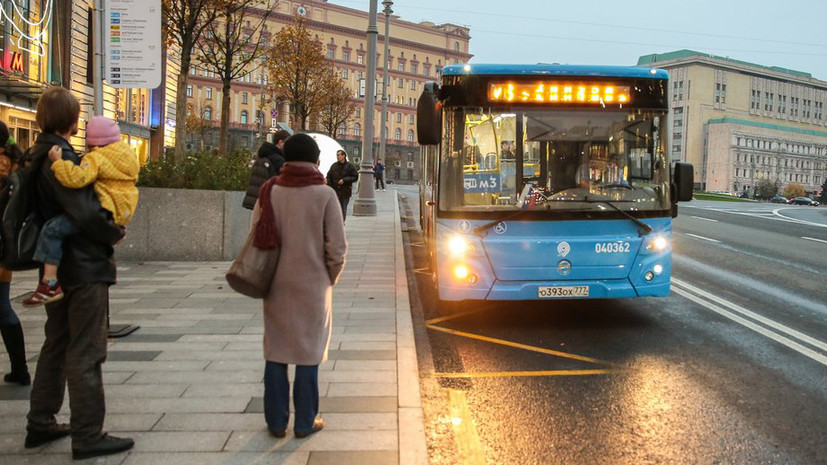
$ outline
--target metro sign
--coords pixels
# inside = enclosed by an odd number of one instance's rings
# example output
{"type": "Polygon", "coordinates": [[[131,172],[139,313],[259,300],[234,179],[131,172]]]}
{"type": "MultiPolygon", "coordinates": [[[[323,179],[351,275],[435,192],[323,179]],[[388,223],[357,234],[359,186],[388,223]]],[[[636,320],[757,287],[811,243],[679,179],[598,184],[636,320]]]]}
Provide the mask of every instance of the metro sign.
{"type": "Polygon", "coordinates": [[[13,71],[20,72],[24,72],[24,55],[20,52],[11,52],[9,55],[8,61],[5,66],[8,70],[13,71]]]}

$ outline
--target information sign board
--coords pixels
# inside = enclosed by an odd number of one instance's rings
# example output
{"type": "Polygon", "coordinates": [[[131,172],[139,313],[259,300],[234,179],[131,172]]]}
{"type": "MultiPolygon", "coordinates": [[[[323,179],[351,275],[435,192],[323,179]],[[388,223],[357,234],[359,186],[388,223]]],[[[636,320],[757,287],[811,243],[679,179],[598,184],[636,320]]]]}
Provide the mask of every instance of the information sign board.
{"type": "Polygon", "coordinates": [[[161,25],[162,17],[161,0],[105,0],[104,16],[105,52],[105,77],[109,85],[118,88],[146,88],[153,89],[159,87],[162,81],[162,46],[161,25]]]}

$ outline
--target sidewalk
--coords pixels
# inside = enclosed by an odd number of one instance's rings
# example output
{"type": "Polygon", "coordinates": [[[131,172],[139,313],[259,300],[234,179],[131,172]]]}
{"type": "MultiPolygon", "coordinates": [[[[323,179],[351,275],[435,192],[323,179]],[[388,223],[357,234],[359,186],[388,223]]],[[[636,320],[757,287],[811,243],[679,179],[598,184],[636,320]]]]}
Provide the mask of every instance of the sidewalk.
{"type": "MultiPolygon", "coordinates": [[[[376,217],[348,217],[346,226],[349,248],[345,270],[334,292],[334,324],[329,360],[320,366],[321,412],[327,423],[323,431],[303,440],[292,437],[292,423],[284,440],[268,436],[263,417],[263,362],[261,342],[263,327],[260,302],[234,293],[222,278],[230,263],[119,262],[119,283],[111,289],[111,324],[139,324],[140,330],[126,337],[112,340],[103,370],[107,402],[106,431],[134,437],[136,445],[132,451],[87,463],[135,464],[333,464],[342,465],[427,464],[427,458],[416,360],[396,190],[375,193],[378,213],[376,217]]],[[[29,389],[0,383],[0,464],[55,464],[72,463],[68,437],[37,449],[23,449],[29,389]]],[[[43,339],[44,308],[25,309],[18,300],[13,304],[24,326],[31,371],[43,339]]],[[[21,272],[15,274],[11,294],[17,296],[35,288],[36,272],[21,272]]],[[[9,371],[8,356],[0,354],[0,372],[9,371]]],[[[68,395],[60,420],[68,421],[68,395]]]]}

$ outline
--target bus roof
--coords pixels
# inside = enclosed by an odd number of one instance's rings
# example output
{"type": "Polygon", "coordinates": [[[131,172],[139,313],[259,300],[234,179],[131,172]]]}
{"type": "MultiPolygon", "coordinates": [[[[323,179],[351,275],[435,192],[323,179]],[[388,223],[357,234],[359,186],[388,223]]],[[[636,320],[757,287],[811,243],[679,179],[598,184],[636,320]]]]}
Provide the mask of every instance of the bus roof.
{"type": "Polygon", "coordinates": [[[559,76],[591,76],[664,79],[668,79],[668,72],[662,69],[645,67],[623,66],[568,65],[550,64],[483,64],[470,63],[462,64],[446,65],[442,71],[442,76],[485,75],[559,76]]]}

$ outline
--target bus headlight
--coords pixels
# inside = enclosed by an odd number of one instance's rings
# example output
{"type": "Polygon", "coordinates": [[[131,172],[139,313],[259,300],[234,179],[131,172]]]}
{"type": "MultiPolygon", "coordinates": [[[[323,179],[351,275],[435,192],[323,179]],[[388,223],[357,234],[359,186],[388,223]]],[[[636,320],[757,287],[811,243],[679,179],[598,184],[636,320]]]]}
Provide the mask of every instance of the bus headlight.
{"type": "Polygon", "coordinates": [[[470,252],[474,252],[476,248],[475,248],[474,244],[461,236],[452,236],[448,242],[448,249],[452,255],[463,255],[470,252]]]}
{"type": "Polygon", "coordinates": [[[461,264],[454,267],[453,271],[455,278],[459,279],[460,280],[465,280],[469,275],[469,270],[467,266],[461,264]]]}
{"type": "Polygon", "coordinates": [[[666,237],[662,236],[657,236],[649,241],[647,244],[647,250],[662,251],[666,249],[668,245],[668,241],[666,237]]]}
{"type": "Polygon", "coordinates": [[[660,275],[663,271],[663,266],[659,264],[655,264],[657,265],[654,265],[653,270],[655,274],[656,275],[660,275]]]}

